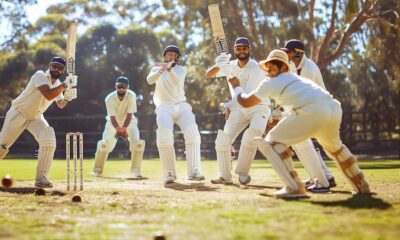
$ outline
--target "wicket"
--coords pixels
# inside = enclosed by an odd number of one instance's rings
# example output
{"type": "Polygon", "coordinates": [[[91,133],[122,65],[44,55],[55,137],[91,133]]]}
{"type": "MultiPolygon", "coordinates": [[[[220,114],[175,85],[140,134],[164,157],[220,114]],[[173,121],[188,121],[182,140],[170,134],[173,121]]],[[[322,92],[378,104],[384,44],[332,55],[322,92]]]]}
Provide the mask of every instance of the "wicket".
{"type": "Polygon", "coordinates": [[[78,155],[79,153],[80,171],[80,189],[82,192],[83,188],[83,134],[80,132],[70,132],[66,134],[66,151],[67,173],[67,191],[71,190],[70,189],[70,168],[71,150],[71,146],[70,142],[72,137],[72,156],[74,167],[74,175],[73,173],[74,181],[74,190],[76,191],[78,187],[77,178],[77,167],[78,155]],[[78,147],[78,140],[79,142],[79,150],[78,147]]]}

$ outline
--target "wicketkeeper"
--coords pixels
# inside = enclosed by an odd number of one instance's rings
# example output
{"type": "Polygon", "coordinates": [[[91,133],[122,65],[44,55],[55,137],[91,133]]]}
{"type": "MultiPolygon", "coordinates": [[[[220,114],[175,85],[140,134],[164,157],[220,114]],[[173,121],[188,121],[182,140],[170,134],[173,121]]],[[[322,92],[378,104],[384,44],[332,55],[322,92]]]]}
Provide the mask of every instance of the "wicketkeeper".
{"type": "Polygon", "coordinates": [[[241,94],[245,91],[240,86],[240,82],[235,76],[228,79],[234,89],[238,103],[245,107],[251,107],[268,98],[273,98],[283,107],[290,110],[290,114],[281,120],[267,135],[265,139],[259,138],[259,150],[269,161],[286,186],[274,194],[278,197],[300,197],[305,196],[305,188],[293,167],[291,153],[289,146],[293,145],[313,137],[319,142],[326,152],[337,164],[349,181],[357,193],[370,193],[369,186],[357,163],[357,159],[342,142],[339,135],[342,113],[340,102],[336,100],[326,91],[307,79],[297,76],[289,72],[289,62],[287,54],[281,50],[272,50],[266,60],[260,61],[260,66],[266,71],[270,79],[262,82],[256,90],[249,94],[241,94]]]}
{"type": "Polygon", "coordinates": [[[116,79],[115,86],[115,91],[111,92],[105,99],[105,102],[107,110],[106,123],[102,138],[97,144],[97,150],[95,156],[95,161],[92,176],[100,176],[103,172],[105,162],[107,159],[109,154],[115,147],[118,138],[119,138],[128,143],[131,154],[131,172],[134,178],[141,178],[141,167],[145,146],[145,141],[140,139],[140,133],[137,125],[138,121],[134,115],[137,111],[136,99],[136,95],[133,91],[129,90],[129,78],[121,76],[116,79]]]}
{"type": "Polygon", "coordinates": [[[164,50],[163,54],[164,60],[164,64],[155,64],[147,77],[148,85],[156,84],[153,100],[156,106],[157,122],[157,145],[164,173],[164,182],[168,184],[176,181],[176,158],[174,146],[174,136],[173,134],[174,124],[177,124],[181,129],[184,135],[185,143],[185,149],[187,165],[187,176],[189,180],[205,180],[202,174],[201,165],[200,144],[201,142],[200,135],[191,106],[186,101],[184,86],[186,74],[186,67],[179,65],[180,49],[174,45],[169,45],[164,50]]]}
{"type": "Polygon", "coordinates": [[[55,101],[58,107],[62,109],[66,106],[68,102],[77,98],[77,89],[73,87],[77,86],[77,76],[75,75],[66,77],[65,81],[62,84],[59,79],[63,74],[66,63],[64,59],[60,57],[53,57],[49,65],[49,69],[45,71],[39,70],[32,76],[26,87],[18,97],[12,101],[11,107],[8,111],[0,134],[0,159],[3,159],[7,154],[10,148],[25,129],[32,134],[39,145],[37,170],[36,168],[35,186],[43,188],[50,188],[54,185],[47,178],[54,155],[56,147],[56,138],[54,130],[45,119],[43,114],[51,104],[55,101]]]}
{"type": "MultiPolygon", "coordinates": [[[[269,98],[250,108],[245,108],[236,103],[231,101],[227,106],[227,119],[223,131],[219,130],[215,143],[216,147],[219,177],[210,181],[215,184],[232,184],[231,165],[231,145],[240,133],[248,126],[243,135],[242,139],[235,173],[239,174],[239,182],[242,184],[248,184],[251,180],[249,173],[252,162],[255,157],[257,149],[257,144],[254,138],[261,137],[266,127],[271,111],[269,107],[269,98]]],[[[240,37],[236,39],[234,46],[234,53],[237,59],[230,61],[230,54],[222,53],[216,58],[216,65],[210,68],[207,72],[207,77],[224,76],[236,76],[239,80],[245,92],[249,93],[254,90],[265,78],[265,73],[256,61],[250,58],[251,48],[250,41],[246,38],[240,37]]],[[[230,87],[231,96],[234,96],[233,88],[230,87]]]]}

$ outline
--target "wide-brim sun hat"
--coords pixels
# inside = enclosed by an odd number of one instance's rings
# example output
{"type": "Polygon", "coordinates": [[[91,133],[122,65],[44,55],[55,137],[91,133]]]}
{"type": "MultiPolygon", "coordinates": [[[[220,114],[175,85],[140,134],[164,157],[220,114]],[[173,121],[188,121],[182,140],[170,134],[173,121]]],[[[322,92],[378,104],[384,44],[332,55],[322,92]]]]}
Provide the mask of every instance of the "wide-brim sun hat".
{"type": "Polygon", "coordinates": [[[288,69],[289,67],[289,61],[287,53],[282,50],[276,49],[270,52],[266,59],[259,62],[260,67],[266,71],[267,71],[265,64],[268,62],[276,60],[277,61],[279,61],[287,65],[288,69]]]}

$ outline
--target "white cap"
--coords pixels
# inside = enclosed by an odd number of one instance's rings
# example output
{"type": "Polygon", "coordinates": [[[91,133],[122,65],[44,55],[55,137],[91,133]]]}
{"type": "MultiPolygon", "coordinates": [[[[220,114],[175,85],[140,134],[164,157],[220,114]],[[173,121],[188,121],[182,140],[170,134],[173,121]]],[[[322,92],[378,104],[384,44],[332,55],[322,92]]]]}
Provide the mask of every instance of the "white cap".
{"type": "Polygon", "coordinates": [[[272,51],[271,51],[268,56],[267,59],[263,60],[259,62],[260,67],[264,69],[266,72],[266,68],[265,64],[268,62],[275,60],[279,61],[287,65],[288,69],[289,67],[289,61],[287,53],[281,50],[277,49],[276,49],[272,51]]]}

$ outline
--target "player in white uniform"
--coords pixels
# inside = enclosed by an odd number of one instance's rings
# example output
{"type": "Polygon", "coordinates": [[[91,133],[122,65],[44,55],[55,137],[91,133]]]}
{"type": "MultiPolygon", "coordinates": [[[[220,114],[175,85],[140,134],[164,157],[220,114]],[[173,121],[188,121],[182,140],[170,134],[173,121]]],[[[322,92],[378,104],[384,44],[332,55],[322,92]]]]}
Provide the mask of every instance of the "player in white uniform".
{"type": "Polygon", "coordinates": [[[97,150],[95,156],[95,161],[92,176],[100,176],[103,172],[104,165],[110,152],[114,149],[117,142],[118,137],[127,143],[131,152],[131,172],[134,178],[141,178],[141,164],[144,152],[145,145],[145,141],[140,139],[140,133],[137,125],[138,121],[134,115],[137,111],[136,99],[136,95],[133,91],[129,90],[129,79],[125,77],[121,76],[116,79],[115,88],[116,90],[112,92],[105,98],[105,102],[107,110],[106,123],[102,138],[97,145],[97,150]]]}
{"type": "Polygon", "coordinates": [[[283,50],[273,50],[266,59],[260,62],[260,66],[266,71],[270,79],[262,82],[256,90],[249,94],[242,94],[243,90],[240,86],[240,81],[235,77],[230,77],[229,81],[234,89],[238,103],[245,107],[251,107],[266,99],[271,98],[276,100],[278,104],[290,110],[289,114],[280,121],[267,135],[265,139],[259,138],[259,150],[269,161],[285,184],[283,188],[274,194],[278,197],[300,197],[305,196],[305,188],[293,167],[291,153],[289,147],[312,137],[316,138],[328,155],[334,160],[345,175],[357,193],[370,193],[369,186],[358,166],[357,159],[342,142],[339,135],[342,113],[340,102],[336,100],[326,91],[311,81],[293,74],[289,72],[289,65],[288,56],[283,50]]]}
{"type": "MultiPolygon", "coordinates": [[[[249,174],[251,164],[255,157],[257,148],[255,137],[261,137],[266,127],[270,112],[268,99],[250,108],[244,108],[237,104],[228,104],[227,109],[228,114],[226,123],[223,131],[219,129],[216,141],[216,147],[219,177],[210,181],[215,184],[232,184],[231,167],[231,161],[230,157],[231,145],[240,133],[248,126],[250,127],[244,133],[242,139],[235,173],[239,174],[239,183],[246,184],[250,182],[251,178],[249,174]]],[[[246,93],[250,93],[251,91],[255,90],[259,83],[265,79],[265,73],[256,61],[250,58],[251,47],[250,42],[247,38],[240,37],[236,39],[234,47],[234,53],[237,59],[229,62],[230,54],[222,53],[216,59],[216,65],[210,68],[207,72],[207,78],[218,76],[237,76],[246,93]]],[[[229,85],[232,98],[234,95],[233,89],[229,85]]]]}
{"type": "MultiPolygon", "coordinates": [[[[311,139],[309,139],[291,146],[309,174],[310,178],[306,183],[306,187],[309,191],[316,192],[328,192],[330,187],[335,187],[336,185],[333,175],[327,167],[321,156],[316,150],[311,139]],[[319,161],[315,161],[316,158],[319,161]],[[316,165],[314,164],[320,162],[316,165]]],[[[300,41],[296,39],[291,39],[285,43],[283,50],[287,53],[291,64],[290,71],[298,75],[311,80],[326,91],[326,88],[320,70],[314,62],[306,57],[304,44],[300,41]]]]}
{"type": "Polygon", "coordinates": [[[166,184],[173,183],[176,179],[176,158],[174,144],[173,128],[175,123],[180,127],[184,135],[187,166],[187,176],[189,180],[204,180],[201,169],[200,141],[201,143],[200,135],[191,106],[186,101],[184,89],[184,85],[186,74],[186,68],[178,64],[180,53],[179,48],[173,45],[168,45],[163,52],[164,63],[160,64],[155,64],[147,77],[148,85],[156,84],[153,100],[156,106],[157,122],[157,145],[164,174],[164,181],[166,184]]]}
{"type": "Polygon", "coordinates": [[[0,159],[3,159],[7,154],[10,148],[25,129],[32,134],[39,145],[38,162],[36,171],[35,186],[45,188],[50,188],[54,185],[47,178],[51,165],[56,147],[56,138],[54,130],[45,119],[43,114],[51,104],[55,101],[58,107],[62,109],[67,105],[68,101],[71,101],[77,97],[77,92],[75,87],[77,84],[77,76],[67,76],[65,81],[61,83],[58,78],[64,73],[65,61],[62,57],[54,57],[49,64],[49,69],[45,72],[41,70],[34,73],[23,92],[12,102],[11,106],[6,115],[2,129],[0,133],[0,159]]]}

